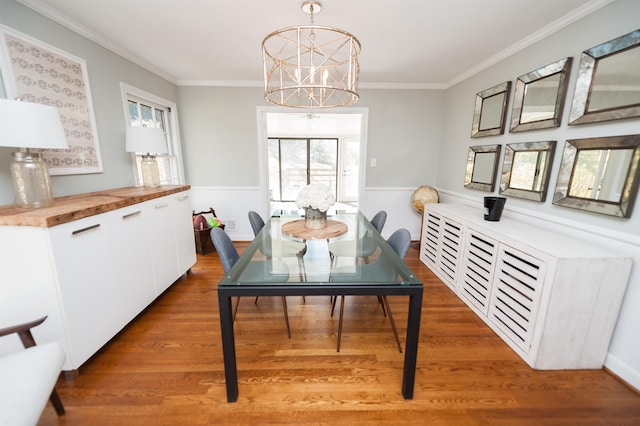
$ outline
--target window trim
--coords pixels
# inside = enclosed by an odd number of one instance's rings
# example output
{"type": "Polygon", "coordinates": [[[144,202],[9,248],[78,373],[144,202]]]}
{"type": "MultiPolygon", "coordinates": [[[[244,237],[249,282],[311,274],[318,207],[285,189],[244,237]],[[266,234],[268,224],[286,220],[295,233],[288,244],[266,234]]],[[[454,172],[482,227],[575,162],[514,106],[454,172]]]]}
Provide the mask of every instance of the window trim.
{"type": "MultiPolygon", "coordinates": [[[[141,101],[146,101],[168,108],[168,113],[166,119],[170,136],[170,143],[168,143],[170,154],[176,156],[177,175],[179,185],[185,185],[185,180],[178,119],[177,107],[176,103],[140,89],[125,83],[121,81],[120,85],[125,125],[129,124],[128,105],[129,96],[141,101]]],[[[141,178],[138,174],[138,171],[135,159],[136,153],[130,153],[133,159],[132,164],[133,174],[137,185],[141,184],[141,178]]]]}

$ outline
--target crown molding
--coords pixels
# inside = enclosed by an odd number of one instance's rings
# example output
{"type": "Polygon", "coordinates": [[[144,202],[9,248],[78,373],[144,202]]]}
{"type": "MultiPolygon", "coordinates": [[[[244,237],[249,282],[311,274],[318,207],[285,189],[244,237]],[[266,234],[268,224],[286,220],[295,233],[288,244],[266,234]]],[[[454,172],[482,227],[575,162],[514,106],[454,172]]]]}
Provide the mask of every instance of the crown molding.
{"type": "MultiPolygon", "coordinates": [[[[264,88],[264,82],[262,81],[211,80],[196,80],[180,79],[176,81],[177,86],[207,87],[255,87],[264,88]]],[[[365,89],[414,90],[442,90],[447,88],[446,85],[438,83],[359,83],[359,89],[365,89]]]]}
{"type": "Polygon", "coordinates": [[[442,90],[447,88],[447,85],[443,83],[372,83],[362,82],[364,83],[359,83],[358,87],[361,89],[372,89],[405,90],[442,90]]]}
{"type": "Polygon", "coordinates": [[[154,74],[174,84],[177,82],[176,78],[163,70],[143,60],[131,52],[118,45],[87,27],[82,25],[56,10],[38,0],[16,0],[16,1],[76,33],[126,59],[154,74]]]}
{"type": "Polygon", "coordinates": [[[254,81],[232,80],[200,80],[178,79],[176,83],[177,86],[196,86],[223,87],[257,87],[264,88],[264,81],[254,81]]]}
{"type": "Polygon", "coordinates": [[[528,47],[562,29],[614,1],[615,0],[592,0],[571,13],[560,18],[547,25],[540,30],[523,39],[477,65],[462,73],[446,83],[445,88],[449,88],[496,64],[514,54],[528,47]]]}

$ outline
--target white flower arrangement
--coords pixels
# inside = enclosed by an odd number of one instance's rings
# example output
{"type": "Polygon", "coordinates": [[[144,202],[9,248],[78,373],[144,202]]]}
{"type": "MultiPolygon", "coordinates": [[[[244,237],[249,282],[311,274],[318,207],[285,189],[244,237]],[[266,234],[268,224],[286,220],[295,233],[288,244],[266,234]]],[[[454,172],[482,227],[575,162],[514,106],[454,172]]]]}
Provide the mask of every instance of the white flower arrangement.
{"type": "Polygon", "coordinates": [[[310,208],[317,209],[324,212],[328,210],[336,201],[332,192],[327,186],[317,183],[313,183],[308,185],[300,191],[296,200],[296,204],[298,208],[310,208]]]}

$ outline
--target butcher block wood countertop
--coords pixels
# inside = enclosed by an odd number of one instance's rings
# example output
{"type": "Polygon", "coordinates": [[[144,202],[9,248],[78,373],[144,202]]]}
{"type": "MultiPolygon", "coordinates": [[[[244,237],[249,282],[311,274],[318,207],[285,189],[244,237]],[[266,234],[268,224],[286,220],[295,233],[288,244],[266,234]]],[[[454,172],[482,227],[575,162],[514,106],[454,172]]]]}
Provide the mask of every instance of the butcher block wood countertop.
{"type": "Polygon", "coordinates": [[[0,206],[0,226],[22,226],[49,227],[66,223],[83,218],[103,213],[164,196],[184,191],[190,189],[190,185],[165,185],[155,188],[127,187],[55,198],[52,206],[41,208],[22,208],[15,204],[0,206]]]}

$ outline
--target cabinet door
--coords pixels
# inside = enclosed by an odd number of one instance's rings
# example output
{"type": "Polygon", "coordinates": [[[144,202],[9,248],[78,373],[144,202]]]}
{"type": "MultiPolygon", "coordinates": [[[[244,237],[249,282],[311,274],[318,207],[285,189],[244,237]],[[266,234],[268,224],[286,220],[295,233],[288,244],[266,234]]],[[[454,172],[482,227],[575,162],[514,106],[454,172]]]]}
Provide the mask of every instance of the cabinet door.
{"type": "Polygon", "coordinates": [[[461,276],[460,294],[465,302],[486,316],[488,312],[493,276],[497,257],[498,247],[498,243],[494,240],[472,229],[467,229],[467,235],[465,240],[464,257],[461,276]]]}
{"type": "Polygon", "coordinates": [[[173,223],[176,240],[179,269],[182,274],[190,269],[196,262],[196,256],[192,216],[193,211],[188,192],[181,192],[173,196],[175,200],[176,207],[174,212],[175,216],[173,223]]]}
{"type": "Polygon", "coordinates": [[[108,214],[101,214],[49,228],[52,250],[58,277],[58,284],[65,318],[72,368],[77,368],[100,348],[122,328],[121,321],[117,320],[119,306],[122,302],[121,295],[114,291],[117,284],[111,246],[109,241],[110,227],[108,214]]]}
{"type": "Polygon", "coordinates": [[[463,235],[463,227],[458,223],[448,218],[433,212],[426,210],[424,215],[420,259],[428,266],[455,292],[457,292],[456,280],[463,255],[462,245],[463,235]]]}
{"type": "Polygon", "coordinates": [[[157,296],[166,290],[183,272],[179,269],[178,257],[176,251],[176,240],[173,221],[175,220],[174,208],[176,208],[174,199],[170,195],[156,199],[144,203],[149,212],[149,222],[151,226],[151,231],[149,237],[149,244],[151,249],[153,270],[155,287],[157,296]]]}
{"type": "Polygon", "coordinates": [[[420,257],[422,262],[434,269],[436,268],[438,253],[438,248],[441,224],[442,220],[440,216],[429,211],[425,210],[423,218],[423,224],[420,257]]]}
{"type": "Polygon", "coordinates": [[[507,338],[525,352],[529,352],[532,336],[534,331],[536,318],[546,270],[546,264],[538,259],[507,246],[500,244],[496,270],[494,276],[494,289],[492,294],[489,312],[489,319],[507,338]]]}
{"type": "Polygon", "coordinates": [[[439,243],[439,248],[437,268],[440,278],[455,292],[457,292],[457,277],[463,256],[463,229],[462,225],[443,216],[440,230],[439,243]]]}
{"type": "Polygon", "coordinates": [[[155,299],[156,295],[152,270],[151,251],[149,244],[150,225],[148,219],[150,215],[149,209],[142,204],[137,204],[114,211],[110,217],[112,223],[110,235],[114,249],[114,267],[117,280],[117,290],[121,292],[123,297],[118,307],[119,315],[122,315],[123,321],[127,321],[133,318],[155,299]]]}

